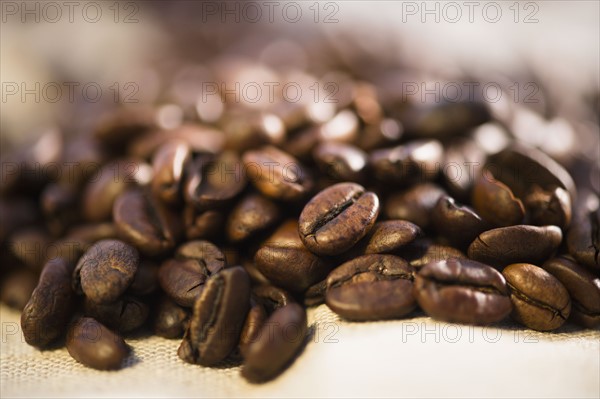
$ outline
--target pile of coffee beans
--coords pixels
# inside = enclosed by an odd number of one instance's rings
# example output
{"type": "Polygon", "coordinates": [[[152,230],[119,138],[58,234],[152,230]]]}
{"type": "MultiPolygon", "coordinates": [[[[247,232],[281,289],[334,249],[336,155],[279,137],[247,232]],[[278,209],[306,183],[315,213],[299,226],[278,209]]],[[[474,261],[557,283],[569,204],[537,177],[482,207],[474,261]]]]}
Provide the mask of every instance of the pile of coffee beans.
{"type": "Polygon", "coordinates": [[[164,99],[160,103],[122,106],[112,111],[91,129],[72,134],[50,129],[28,145],[2,154],[2,177],[0,188],[1,301],[22,311],[21,324],[26,343],[41,349],[65,345],[73,359],[95,369],[119,369],[130,350],[121,336],[148,330],[161,337],[182,340],[177,353],[181,361],[206,366],[240,363],[243,377],[257,383],[277,377],[300,353],[308,340],[306,308],[324,303],[344,320],[363,321],[407,318],[424,313],[437,320],[482,325],[501,322],[509,317],[526,327],[541,331],[557,330],[568,320],[587,328],[600,325],[600,214],[597,188],[588,182],[598,166],[574,154],[556,159],[513,135],[507,117],[502,118],[491,104],[475,99],[426,103],[381,95],[381,87],[356,78],[347,78],[335,102],[294,103],[281,98],[261,110],[226,100],[218,104],[186,104],[164,99]]]}

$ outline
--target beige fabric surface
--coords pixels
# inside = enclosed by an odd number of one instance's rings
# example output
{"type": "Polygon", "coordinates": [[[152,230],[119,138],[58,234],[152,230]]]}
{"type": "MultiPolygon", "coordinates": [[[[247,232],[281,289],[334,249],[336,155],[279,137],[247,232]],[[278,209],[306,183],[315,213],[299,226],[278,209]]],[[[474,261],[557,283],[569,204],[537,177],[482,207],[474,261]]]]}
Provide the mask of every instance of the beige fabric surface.
{"type": "Polygon", "coordinates": [[[573,326],[566,327],[555,333],[537,333],[509,324],[496,328],[486,328],[439,323],[427,317],[419,317],[398,321],[367,323],[351,323],[342,321],[323,305],[309,311],[309,322],[313,327],[312,339],[296,362],[276,380],[263,385],[249,385],[239,375],[239,367],[214,369],[185,364],[175,354],[180,341],[155,337],[128,339],[134,350],[122,371],[104,372],[89,369],[75,362],[64,348],[40,352],[24,343],[19,326],[19,313],[0,306],[1,337],[0,380],[2,397],[312,397],[532,397],[600,397],[600,330],[580,330],[573,326]]]}

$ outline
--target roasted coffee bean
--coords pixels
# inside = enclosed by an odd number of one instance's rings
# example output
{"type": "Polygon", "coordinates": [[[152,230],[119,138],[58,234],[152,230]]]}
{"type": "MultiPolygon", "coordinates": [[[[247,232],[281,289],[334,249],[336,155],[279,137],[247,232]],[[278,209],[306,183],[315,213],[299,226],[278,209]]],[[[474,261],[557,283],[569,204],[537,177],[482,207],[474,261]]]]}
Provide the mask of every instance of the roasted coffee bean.
{"type": "Polygon", "coordinates": [[[440,142],[436,140],[425,140],[423,141],[415,141],[389,149],[382,149],[373,151],[370,156],[369,163],[375,178],[383,182],[406,183],[410,182],[431,180],[435,179],[440,168],[440,165],[443,159],[443,148],[440,142]]]}
{"type": "Polygon", "coordinates": [[[444,184],[450,194],[454,196],[461,201],[468,201],[474,182],[474,176],[479,176],[485,163],[486,153],[473,139],[459,139],[449,144],[445,149],[443,166],[441,172],[444,184]]]}
{"type": "Polygon", "coordinates": [[[187,202],[194,205],[199,211],[203,211],[225,206],[231,202],[245,188],[247,181],[245,171],[238,156],[232,152],[225,152],[216,157],[206,156],[201,156],[197,158],[190,164],[185,185],[185,198],[187,202]]]}
{"type": "Polygon", "coordinates": [[[277,309],[290,303],[295,302],[290,293],[282,289],[272,285],[259,285],[252,288],[252,299],[263,306],[268,313],[271,313],[277,309]]]}
{"type": "Polygon", "coordinates": [[[127,191],[120,195],[115,202],[113,212],[113,218],[118,234],[122,239],[131,243],[144,255],[153,256],[163,254],[174,248],[182,233],[182,224],[178,214],[158,201],[146,191],[136,188],[127,191]]]}
{"type": "Polygon", "coordinates": [[[549,258],[562,242],[562,232],[557,226],[544,226],[516,225],[489,230],[479,235],[469,246],[468,253],[469,258],[500,268],[512,263],[524,262],[535,263],[540,263],[549,258]]]}
{"type": "Polygon", "coordinates": [[[256,341],[264,324],[268,317],[267,313],[263,306],[263,305],[255,303],[250,308],[240,335],[239,348],[242,357],[244,357],[247,351],[248,345],[250,345],[256,341]]]}
{"type": "Polygon", "coordinates": [[[389,220],[391,221],[376,222],[373,227],[365,237],[360,241],[347,253],[341,256],[345,259],[351,259],[361,255],[370,254],[378,254],[395,253],[408,244],[412,242],[423,234],[421,229],[416,225],[410,222],[402,220],[389,220]]]}
{"type": "Polygon", "coordinates": [[[457,204],[454,199],[448,196],[441,196],[433,210],[431,218],[436,231],[453,245],[460,248],[465,248],[481,233],[487,229],[487,224],[474,210],[467,206],[457,204]]]}
{"type": "Polygon", "coordinates": [[[65,143],[63,162],[64,166],[69,165],[67,173],[62,173],[59,179],[60,183],[80,188],[84,185],[86,181],[99,173],[100,167],[106,162],[107,154],[98,141],[92,138],[90,134],[84,134],[73,137],[70,137],[67,143],[65,143]]]}
{"type": "Polygon", "coordinates": [[[298,223],[294,220],[290,220],[281,225],[278,230],[261,245],[254,258],[255,267],[270,281],[274,284],[294,292],[302,292],[316,282],[324,278],[331,269],[329,262],[318,257],[307,249],[300,238],[298,231],[298,223]]]}
{"type": "Polygon", "coordinates": [[[366,126],[357,140],[357,146],[366,151],[369,151],[378,148],[384,147],[395,144],[402,137],[404,132],[402,124],[398,120],[391,118],[385,118],[377,122],[366,126]]]}
{"type": "Polygon", "coordinates": [[[428,264],[420,270],[415,279],[414,293],[419,305],[427,314],[436,319],[452,322],[479,324],[487,324],[501,321],[511,312],[511,303],[506,282],[502,275],[491,267],[481,263],[466,259],[449,258],[450,259],[428,264]]]}
{"type": "Polygon", "coordinates": [[[0,286],[0,301],[1,301],[10,307],[18,310],[22,310],[28,302],[38,282],[37,277],[34,273],[28,270],[16,270],[6,277],[0,286]]]}
{"type": "Polygon", "coordinates": [[[349,144],[330,142],[323,142],[313,152],[313,157],[321,172],[335,181],[342,181],[363,182],[366,176],[367,156],[363,151],[349,144]]]}
{"type": "Polygon", "coordinates": [[[402,248],[397,254],[409,262],[412,267],[418,270],[430,263],[434,263],[450,259],[450,258],[465,259],[468,257],[463,252],[453,247],[445,245],[433,243],[430,239],[423,238],[419,238],[402,248]]]}
{"type": "Polygon", "coordinates": [[[475,209],[483,219],[495,226],[500,227],[515,225],[522,223],[525,215],[525,209],[521,200],[515,196],[510,188],[498,180],[492,178],[488,175],[483,175],[477,181],[474,186],[472,196],[472,202],[475,209]]]}
{"type": "Polygon", "coordinates": [[[53,183],[46,186],[46,188],[42,191],[40,200],[42,211],[46,220],[46,225],[50,233],[56,236],[61,236],[68,227],[79,219],[78,204],[78,194],[74,186],[62,184],[53,183]]]}
{"type": "Polygon", "coordinates": [[[222,211],[216,210],[199,211],[192,205],[187,204],[185,207],[183,213],[183,219],[185,227],[185,235],[188,240],[205,239],[214,239],[218,237],[222,234],[225,223],[225,216],[222,211]]]}
{"type": "Polygon", "coordinates": [[[74,271],[73,282],[76,292],[80,289],[90,301],[100,304],[110,303],[117,300],[133,282],[139,265],[139,254],[137,250],[128,244],[118,240],[101,240],[91,246],[81,258],[74,271]]]}
{"type": "Polygon", "coordinates": [[[403,317],[412,311],[416,305],[413,295],[413,269],[404,259],[391,255],[365,255],[345,263],[333,270],[327,278],[326,304],[335,312],[346,319],[359,321],[389,319],[403,317]]]}
{"type": "Polygon", "coordinates": [[[244,351],[244,363],[242,369],[242,376],[251,382],[263,382],[273,378],[283,371],[303,347],[308,329],[305,309],[296,304],[292,303],[278,309],[264,322],[263,328],[257,333],[253,342],[249,343],[244,351]]]}
{"type": "Polygon", "coordinates": [[[134,331],[142,326],[148,317],[149,313],[149,308],[147,304],[132,296],[123,296],[113,303],[103,304],[95,303],[86,297],[84,300],[84,310],[86,315],[94,318],[109,327],[123,333],[134,331]]]}
{"type": "Polygon", "coordinates": [[[21,315],[21,326],[25,340],[30,345],[42,348],[49,346],[52,342],[61,337],[66,331],[68,322],[74,307],[74,294],[71,287],[71,279],[72,269],[61,257],[48,262],[44,267],[40,276],[38,283],[25,307],[21,315]]]}
{"type": "Polygon", "coordinates": [[[339,183],[320,192],[307,203],[300,216],[299,223],[299,231],[302,241],[310,251],[318,255],[336,255],[347,251],[370,231],[379,213],[379,200],[376,194],[366,191],[362,186],[352,183],[339,183]]]}
{"type": "Polygon", "coordinates": [[[164,144],[155,154],[153,160],[153,178],[151,184],[152,191],[155,197],[159,199],[166,204],[170,204],[175,205],[181,202],[184,173],[191,158],[191,152],[189,147],[185,142],[174,140],[164,144]]]}
{"type": "Polygon", "coordinates": [[[440,197],[446,194],[442,188],[432,183],[425,183],[421,184],[417,184],[402,192],[390,196],[385,203],[384,213],[387,218],[392,219],[400,219],[409,221],[416,224],[422,229],[426,229],[430,226],[432,217],[432,212],[440,197]]]}
{"type": "Polygon", "coordinates": [[[306,197],[312,188],[313,184],[312,179],[307,170],[295,158],[284,152],[272,146],[265,146],[256,150],[248,151],[243,155],[244,168],[249,178],[258,190],[268,197],[286,201],[294,201],[306,197]]]}
{"type": "Polygon", "coordinates": [[[283,121],[276,114],[264,112],[257,113],[242,111],[238,114],[231,115],[223,122],[222,126],[227,138],[227,147],[239,151],[244,151],[248,149],[270,144],[280,144],[284,141],[286,132],[283,121]]]}
{"type": "Polygon", "coordinates": [[[268,199],[256,194],[250,194],[242,199],[230,213],[227,223],[227,235],[230,241],[235,242],[243,241],[268,228],[275,224],[279,218],[280,212],[276,204],[268,199]]]}
{"type": "Polygon", "coordinates": [[[240,267],[232,267],[214,275],[208,280],[204,289],[194,304],[193,311],[189,326],[178,351],[179,357],[186,362],[208,366],[216,364],[226,358],[238,344],[243,325],[250,307],[250,280],[246,272],[240,267]]]}
{"type": "Polygon", "coordinates": [[[568,291],[570,295],[572,303],[571,314],[571,319],[581,325],[587,327],[592,328],[600,324],[600,278],[592,273],[587,269],[577,264],[569,257],[561,256],[546,261],[541,267],[558,279],[565,287],[568,291]]]}
{"type": "Polygon", "coordinates": [[[564,230],[570,225],[571,219],[571,199],[569,193],[565,190],[559,187],[553,189],[545,190],[536,185],[530,191],[524,199],[524,203],[526,208],[530,223],[537,225],[555,225],[564,230]]]}
{"type": "Polygon", "coordinates": [[[113,332],[92,318],[85,317],[76,321],[71,327],[68,333],[66,344],[67,349],[70,355],[77,361],[89,367],[100,370],[108,370],[119,369],[130,351],[123,338],[113,332]]]}
{"type": "Polygon", "coordinates": [[[155,292],[159,288],[158,277],[159,266],[155,262],[148,260],[141,260],[139,264],[133,280],[128,290],[131,295],[138,296],[146,296],[155,292]]]}
{"type": "Polygon", "coordinates": [[[309,287],[304,293],[304,305],[308,307],[317,306],[325,303],[325,297],[327,285],[327,280],[325,279],[309,287]]]}
{"type": "Polygon", "coordinates": [[[332,118],[322,125],[317,128],[317,136],[319,141],[339,142],[348,143],[354,142],[358,134],[359,124],[359,120],[356,114],[350,110],[342,110],[332,118]]]}
{"type": "Polygon", "coordinates": [[[577,218],[571,226],[568,232],[566,241],[569,253],[581,264],[599,272],[600,270],[600,207],[594,211],[584,213],[577,218]]]}
{"type": "Polygon", "coordinates": [[[158,279],[161,287],[175,302],[182,306],[191,307],[204,288],[206,282],[209,277],[221,271],[226,265],[224,254],[213,244],[207,241],[191,241],[179,247],[175,255],[175,259],[171,259],[164,262],[159,269],[158,279]]]}
{"type": "Polygon", "coordinates": [[[567,320],[571,311],[571,301],[567,290],[560,281],[540,267],[525,263],[518,263],[507,266],[502,272],[511,291],[510,297],[513,304],[512,317],[518,322],[529,328],[541,331],[548,331],[557,329],[567,320]]]}
{"type": "Polygon", "coordinates": [[[17,231],[10,236],[8,243],[12,253],[23,263],[34,271],[38,271],[44,266],[48,252],[51,246],[51,238],[45,230],[37,227],[29,227],[17,231]]]}
{"type": "Polygon", "coordinates": [[[163,295],[155,310],[155,315],[153,325],[153,330],[155,334],[165,338],[181,338],[189,322],[189,311],[177,304],[168,297],[163,295]]]}

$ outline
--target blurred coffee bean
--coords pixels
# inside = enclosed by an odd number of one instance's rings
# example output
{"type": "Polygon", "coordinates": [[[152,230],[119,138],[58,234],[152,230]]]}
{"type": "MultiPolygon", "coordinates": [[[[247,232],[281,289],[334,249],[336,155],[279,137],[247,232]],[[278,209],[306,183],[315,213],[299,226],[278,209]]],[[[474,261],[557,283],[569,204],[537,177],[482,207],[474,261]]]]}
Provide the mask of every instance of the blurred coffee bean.
{"type": "Polygon", "coordinates": [[[240,336],[239,346],[240,354],[244,357],[248,349],[247,349],[249,345],[255,342],[260,335],[260,332],[268,316],[266,311],[262,304],[254,303],[251,307],[244,323],[240,336]]]}
{"type": "Polygon", "coordinates": [[[158,149],[153,158],[153,169],[154,171],[151,186],[154,196],[166,204],[175,205],[180,203],[181,199],[184,173],[191,158],[190,148],[185,142],[173,140],[166,143],[158,149]]]}
{"type": "Polygon", "coordinates": [[[511,291],[510,297],[513,304],[512,318],[529,328],[541,331],[548,331],[557,329],[566,321],[570,314],[571,308],[571,302],[568,291],[557,279],[540,267],[525,263],[518,263],[507,266],[502,272],[511,291]]]}
{"type": "Polygon", "coordinates": [[[280,211],[276,204],[261,195],[255,194],[249,194],[240,200],[240,202],[234,207],[229,216],[227,223],[227,236],[231,242],[238,242],[243,241],[268,228],[275,224],[280,216],[280,211]]]}
{"type": "Polygon", "coordinates": [[[571,201],[569,193],[565,190],[559,187],[548,190],[544,190],[535,184],[523,200],[525,205],[530,223],[537,225],[555,225],[564,230],[570,225],[571,219],[571,201]]]}
{"type": "Polygon", "coordinates": [[[465,249],[478,235],[487,229],[487,224],[474,210],[467,206],[457,204],[453,198],[448,196],[441,196],[432,212],[431,218],[436,231],[453,245],[459,248],[465,249]]]}
{"type": "Polygon", "coordinates": [[[600,269],[600,207],[594,211],[588,212],[580,212],[575,219],[568,231],[566,240],[569,253],[580,263],[585,266],[598,272],[600,269]]]}
{"type": "Polygon", "coordinates": [[[369,151],[395,144],[400,140],[404,133],[402,124],[398,120],[391,118],[385,118],[380,121],[365,126],[362,132],[359,136],[356,143],[357,146],[365,151],[369,151]]]}
{"type": "Polygon", "coordinates": [[[562,242],[562,232],[557,226],[542,226],[517,225],[508,227],[492,229],[480,234],[468,247],[468,257],[501,269],[508,264],[517,263],[541,263],[550,257],[562,242]]]}
{"type": "Polygon", "coordinates": [[[411,142],[392,148],[374,150],[370,155],[369,163],[375,178],[383,182],[397,183],[402,184],[413,182],[423,182],[435,179],[441,169],[441,164],[443,160],[443,148],[441,143],[436,140],[420,140],[411,142]]]}
{"type": "Polygon", "coordinates": [[[155,292],[159,288],[158,279],[158,273],[159,267],[155,262],[148,260],[141,260],[138,267],[131,284],[128,289],[129,293],[135,296],[146,296],[155,292]]]}
{"type": "Polygon", "coordinates": [[[469,200],[469,195],[477,177],[481,175],[481,171],[485,163],[486,154],[477,144],[474,140],[468,139],[454,141],[445,148],[444,159],[442,174],[444,185],[448,190],[450,194],[463,201],[469,200]]]}
{"type": "Polygon", "coordinates": [[[516,225],[522,223],[525,215],[525,209],[521,200],[514,195],[510,188],[501,182],[483,174],[477,181],[474,186],[472,194],[472,202],[475,209],[483,219],[494,226],[501,227],[516,225]]]}
{"type": "Polygon", "coordinates": [[[444,261],[451,258],[462,259],[466,259],[467,257],[463,252],[453,247],[445,245],[433,243],[430,239],[424,238],[418,238],[399,250],[397,254],[409,262],[412,267],[418,270],[430,263],[434,263],[444,261]]]}
{"type": "Polygon", "coordinates": [[[0,223],[0,243],[5,242],[12,233],[18,229],[34,224],[39,217],[39,212],[34,202],[24,197],[22,198],[4,198],[3,195],[0,199],[0,219],[3,223],[0,223]]]}
{"type": "Polygon", "coordinates": [[[167,296],[163,296],[156,307],[153,325],[153,330],[156,335],[166,338],[181,338],[189,322],[189,311],[186,309],[178,305],[167,296]]]}
{"type": "Polygon", "coordinates": [[[327,284],[327,280],[325,279],[319,282],[314,284],[307,289],[304,293],[304,305],[307,307],[317,306],[325,303],[325,299],[327,284]]]}
{"type": "Polygon", "coordinates": [[[152,130],[157,128],[156,121],[156,110],[148,106],[130,106],[117,109],[112,113],[104,116],[94,131],[94,138],[104,145],[112,150],[122,149],[128,143],[132,140],[152,130]]]}
{"type": "Polygon", "coordinates": [[[330,142],[324,142],[315,148],[313,152],[313,157],[321,172],[335,181],[346,181],[361,182],[366,178],[367,155],[361,150],[349,144],[330,142]]]}
{"type": "Polygon", "coordinates": [[[28,270],[16,270],[7,276],[0,285],[0,301],[12,308],[19,310],[22,310],[28,302],[38,282],[37,276],[32,272],[28,270]]]}
{"type": "Polygon", "coordinates": [[[422,229],[426,229],[430,226],[432,217],[432,212],[440,198],[447,193],[442,188],[432,183],[417,184],[406,190],[392,195],[385,201],[384,211],[387,218],[392,219],[400,219],[409,221],[417,225],[422,229]]]}
{"type": "Polygon", "coordinates": [[[376,222],[373,227],[366,236],[353,247],[347,254],[343,254],[344,258],[352,258],[361,255],[394,253],[403,247],[412,242],[423,234],[421,229],[416,225],[410,222],[402,220],[390,220],[388,221],[376,222]]]}
{"type": "Polygon", "coordinates": [[[262,305],[265,310],[269,313],[271,313],[280,308],[290,303],[295,302],[291,294],[284,290],[273,285],[263,285],[265,284],[253,287],[251,292],[252,296],[251,297],[254,302],[262,305]]]}
{"type": "Polygon", "coordinates": [[[27,266],[33,270],[37,271],[41,270],[47,259],[47,255],[51,244],[51,239],[47,232],[40,228],[34,227],[27,228],[18,230],[9,237],[8,242],[9,247],[14,255],[27,266]]]}
{"type": "Polygon", "coordinates": [[[216,210],[198,211],[194,205],[186,204],[183,211],[183,221],[185,228],[185,236],[188,240],[203,239],[214,239],[221,236],[223,232],[225,223],[225,216],[222,211],[216,210]]]}
{"type": "Polygon", "coordinates": [[[270,113],[251,113],[243,112],[238,114],[233,114],[227,115],[226,119],[221,124],[227,138],[227,147],[239,151],[243,151],[265,145],[273,144],[276,145],[282,144],[285,138],[286,130],[284,123],[277,115],[270,113]]]}
{"type": "Polygon", "coordinates": [[[47,227],[50,233],[54,236],[61,236],[70,225],[77,221],[80,217],[78,206],[79,195],[73,186],[55,183],[51,183],[42,191],[40,200],[41,206],[40,206],[45,218],[47,227]]]}

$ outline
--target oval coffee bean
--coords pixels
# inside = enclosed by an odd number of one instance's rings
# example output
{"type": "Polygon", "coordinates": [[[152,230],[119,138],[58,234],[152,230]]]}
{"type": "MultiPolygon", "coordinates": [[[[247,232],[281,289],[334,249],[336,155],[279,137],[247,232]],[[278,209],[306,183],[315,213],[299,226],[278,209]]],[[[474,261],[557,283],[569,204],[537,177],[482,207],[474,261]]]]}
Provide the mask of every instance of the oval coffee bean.
{"type": "Polygon", "coordinates": [[[181,198],[184,173],[191,158],[191,152],[189,147],[184,141],[174,140],[163,145],[155,154],[153,160],[153,167],[154,173],[151,185],[152,193],[165,204],[178,204],[181,198]]]}
{"type": "Polygon", "coordinates": [[[185,227],[185,235],[188,240],[205,239],[214,239],[220,236],[223,230],[225,216],[221,211],[217,210],[198,211],[195,206],[187,204],[183,211],[183,219],[185,227]]]}
{"type": "Polygon", "coordinates": [[[439,167],[443,160],[443,148],[441,143],[436,140],[417,140],[392,148],[376,150],[371,153],[369,162],[375,178],[383,182],[404,183],[415,181],[421,181],[432,180],[436,178],[439,167]]]}
{"type": "Polygon", "coordinates": [[[100,304],[93,302],[86,297],[84,301],[84,306],[85,314],[94,318],[111,328],[121,332],[130,332],[135,330],[142,326],[146,320],[149,314],[149,308],[147,304],[132,296],[124,296],[112,303],[104,304],[100,304]]]}
{"type": "Polygon", "coordinates": [[[585,327],[592,328],[600,324],[600,278],[587,269],[577,264],[572,259],[562,256],[548,260],[541,267],[558,279],[565,287],[568,291],[570,295],[572,303],[571,314],[571,319],[585,327]]]}
{"type": "Polygon", "coordinates": [[[313,157],[319,169],[329,177],[337,181],[343,181],[362,182],[366,176],[365,171],[367,164],[367,155],[361,150],[351,145],[342,143],[330,142],[323,142],[313,152],[313,157]]]}
{"type": "Polygon", "coordinates": [[[208,366],[214,365],[223,360],[229,355],[238,343],[243,325],[250,307],[250,280],[244,269],[238,266],[223,270],[210,278],[201,294],[194,303],[193,314],[178,352],[179,357],[186,362],[208,366]]]}
{"type": "Polygon", "coordinates": [[[259,285],[252,288],[252,298],[256,303],[261,304],[268,313],[271,313],[277,309],[295,301],[291,295],[284,290],[272,285],[259,285]]]}
{"type": "Polygon", "coordinates": [[[266,146],[256,150],[247,151],[243,157],[244,166],[249,178],[257,189],[267,196],[271,198],[287,201],[291,201],[298,200],[305,197],[312,188],[313,184],[312,179],[309,175],[308,171],[300,164],[298,160],[273,146],[266,146]]]}
{"type": "Polygon", "coordinates": [[[155,311],[155,316],[153,324],[153,330],[156,335],[166,338],[181,338],[189,322],[189,311],[178,305],[165,295],[161,299],[155,311]]]}
{"type": "Polygon", "coordinates": [[[451,246],[436,244],[425,238],[420,238],[410,243],[401,249],[397,254],[409,262],[412,267],[418,270],[430,263],[434,263],[446,260],[451,258],[466,259],[467,257],[463,252],[451,246]]]}
{"type": "Polygon", "coordinates": [[[256,341],[264,324],[268,317],[267,313],[262,304],[253,304],[247,316],[240,336],[239,347],[242,357],[245,357],[248,346],[256,341]]]}
{"type": "Polygon", "coordinates": [[[570,314],[571,308],[571,302],[568,291],[554,276],[537,266],[525,263],[517,263],[507,266],[502,272],[511,291],[511,300],[513,304],[512,317],[518,322],[529,328],[541,331],[548,331],[557,329],[566,321],[570,314]]]}
{"type": "Polygon", "coordinates": [[[593,270],[600,271],[600,208],[585,214],[578,217],[571,226],[567,234],[567,247],[570,254],[581,264],[593,270]]]}
{"type": "Polygon", "coordinates": [[[492,179],[484,174],[477,181],[474,186],[472,194],[472,202],[475,209],[483,219],[495,226],[502,227],[520,224],[523,220],[525,215],[525,209],[521,200],[515,196],[510,188],[498,180],[492,179]]]}
{"type": "Polygon", "coordinates": [[[158,288],[158,272],[159,268],[157,264],[152,261],[146,260],[142,260],[139,264],[136,273],[132,282],[128,289],[128,293],[135,296],[146,296],[155,292],[158,288]]]}
{"type": "Polygon", "coordinates": [[[345,263],[333,270],[329,275],[327,279],[326,303],[334,312],[345,318],[352,320],[377,320],[397,318],[404,316],[412,311],[416,305],[413,295],[413,276],[414,270],[404,259],[391,255],[365,255],[345,263]]]}
{"type": "Polygon", "coordinates": [[[294,219],[281,225],[278,230],[261,245],[254,258],[256,268],[270,281],[274,284],[294,292],[302,292],[316,282],[324,278],[332,268],[326,260],[320,258],[308,250],[302,242],[298,233],[298,224],[294,219]]]}
{"type": "Polygon", "coordinates": [[[21,314],[21,326],[25,340],[30,345],[42,348],[46,347],[65,333],[69,319],[74,306],[74,294],[71,287],[71,275],[72,271],[67,262],[61,258],[57,258],[50,261],[44,266],[37,285],[21,314]]]}
{"type": "Polygon", "coordinates": [[[227,235],[231,242],[237,242],[242,241],[270,227],[278,221],[280,212],[276,204],[264,197],[257,194],[250,194],[242,199],[234,208],[230,214],[227,223],[227,235]]]}
{"type": "Polygon", "coordinates": [[[307,203],[300,216],[299,223],[299,231],[302,241],[310,251],[318,255],[336,255],[347,251],[370,231],[379,213],[379,200],[376,194],[367,191],[360,185],[352,183],[339,183],[320,192],[307,203]]]}
{"type": "Polygon", "coordinates": [[[307,307],[317,306],[325,303],[325,297],[327,285],[327,280],[325,279],[309,287],[304,293],[304,305],[307,307]]]}
{"type": "Polygon", "coordinates": [[[440,197],[446,194],[444,190],[436,184],[430,183],[425,183],[421,184],[417,184],[406,190],[390,196],[385,203],[385,214],[388,219],[400,219],[409,221],[424,229],[428,228],[431,222],[432,216],[432,212],[440,197]]]}
{"type": "Polygon", "coordinates": [[[113,218],[118,233],[121,238],[131,243],[145,255],[152,256],[163,254],[174,247],[182,233],[182,227],[179,215],[159,202],[148,192],[141,189],[130,189],[122,194],[116,199],[113,210],[113,218]]]}
{"type": "Polygon", "coordinates": [[[292,303],[278,309],[264,322],[264,326],[257,335],[253,342],[249,343],[244,351],[244,361],[242,369],[242,376],[251,382],[263,382],[273,378],[282,372],[304,345],[306,335],[308,330],[305,310],[297,304],[292,303]]]}
{"type": "Polygon", "coordinates": [[[36,275],[32,272],[28,270],[16,270],[7,276],[2,282],[0,286],[0,301],[1,301],[10,307],[18,310],[22,310],[28,302],[34,289],[35,289],[38,280],[36,275]]]}
{"type": "Polygon", "coordinates": [[[361,255],[368,254],[381,254],[397,252],[401,248],[412,242],[417,238],[422,235],[422,231],[417,225],[407,221],[401,220],[389,220],[375,223],[367,235],[353,248],[348,252],[352,254],[356,253],[361,255]]]}
{"type": "Polygon", "coordinates": [[[479,324],[487,324],[501,321],[511,312],[511,303],[506,282],[500,273],[491,267],[481,263],[466,259],[451,258],[447,260],[428,264],[420,270],[415,279],[414,292],[419,305],[427,314],[436,319],[452,322],[479,324]]]}
{"type": "Polygon", "coordinates": [[[525,207],[526,207],[530,223],[537,225],[555,225],[564,230],[570,225],[572,216],[571,203],[571,199],[569,193],[564,189],[557,187],[547,190],[542,189],[536,185],[531,190],[524,199],[525,207]]]}
{"type": "Polygon", "coordinates": [[[524,262],[535,263],[540,263],[549,258],[562,242],[562,232],[557,226],[544,226],[516,225],[489,230],[479,235],[469,246],[468,253],[469,258],[500,268],[512,263],[524,262]]]}
{"type": "Polygon", "coordinates": [[[438,201],[432,213],[432,220],[436,231],[453,245],[464,249],[481,233],[487,229],[487,224],[482,219],[474,210],[467,206],[459,205],[450,196],[442,196],[438,201]]]}
{"type": "Polygon", "coordinates": [[[69,353],[75,360],[89,367],[100,370],[108,370],[119,369],[130,350],[122,338],[92,318],[85,317],[80,319],[70,328],[67,339],[66,346],[69,353]]]}
{"type": "Polygon", "coordinates": [[[91,246],[81,258],[76,267],[74,273],[75,286],[80,286],[83,293],[92,301],[96,303],[111,303],[118,299],[132,283],[137,272],[139,261],[138,251],[130,245],[118,240],[101,240],[91,246]]]}

